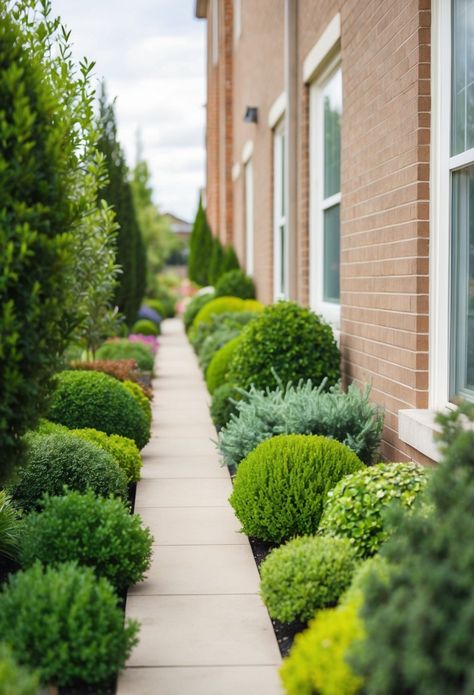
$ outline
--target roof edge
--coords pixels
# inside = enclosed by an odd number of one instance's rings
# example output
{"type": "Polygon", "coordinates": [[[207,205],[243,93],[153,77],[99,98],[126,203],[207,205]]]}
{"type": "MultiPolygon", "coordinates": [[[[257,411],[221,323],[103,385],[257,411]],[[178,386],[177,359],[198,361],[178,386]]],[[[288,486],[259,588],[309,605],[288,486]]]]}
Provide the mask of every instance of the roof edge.
{"type": "Polygon", "coordinates": [[[195,0],[195,15],[198,19],[202,19],[207,18],[207,4],[208,6],[207,0],[195,0]]]}

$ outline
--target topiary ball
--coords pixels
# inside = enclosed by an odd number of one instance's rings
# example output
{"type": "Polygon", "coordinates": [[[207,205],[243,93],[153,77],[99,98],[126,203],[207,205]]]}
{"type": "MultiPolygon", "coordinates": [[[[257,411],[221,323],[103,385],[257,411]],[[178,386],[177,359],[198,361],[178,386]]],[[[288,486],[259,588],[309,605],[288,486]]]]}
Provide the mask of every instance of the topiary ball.
{"type": "Polygon", "coordinates": [[[275,388],[279,385],[278,378],[285,386],[290,382],[295,384],[302,380],[311,379],[313,386],[318,386],[326,376],[327,387],[336,384],[340,376],[340,354],[330,326],[314,313],[291,302],[282,301],[268,307],[242,331],[242,342],[230,365],[229,379],[242,388],[247,389],[253,385],[258,389],[275,388]]]}
{"type": "Polygon", "coordinates": [[[127,495],[126,477],[124,473],[117,465],[112,455],[91,442],[83,440],[71,433],[53,433],[49,434],[31,433],[25,437],[26,445],[25,465],[17,468],[15,477],[8,486],[8,490],[16,504],[26,510],[38,508],[43,494],[62,495],[65,487],[83,492],[90,488],[97,494],[105,497],[112,495],[125,499],[127,495]]]}
{"type": "Polygon", "coordinates": [[[407,508],[412,506],[418,494],[424,489],[429,475],[427,469],[415,463],[390,463],[376,465],[345,477],[329,492],[320,526],[321,533],[332,536],[349,539],[360,558],[374,555],[390,535],[385,519],[385,511],[390,504],[397,501],[407,508]]]}
{"type": "Polygon", "coordinates": [[[111,434],[117,434],[133,439],[140,449],[148,442],[150,434],[149,422],[145,413],[129,390],[118,380],[103,373],[88,371],[75,370],[58,373],[55,391],[52,395],[48,414],[48,419],[74,429],[92,428],[111,434]]]}
{"type": "Polygon", "coordinates": [[[263,305],[259,302],[255,300],[243,300],[236,297],[219,297],[209,302],[199,311],[194,320],[192,326],[192,330],[196,330],[201,323],[209,323],[212,316],[222,313],[250,311],[259,312],[263,310],[263,305]]]}
{"type": "Polygon", "coordinates": [[[297,620],[305,622],[314,616],[316,610],[336,605],[342,595],[350,585],[357,563],[355,551],[348,540],[342,539],[307,536],[293,539],[270,553],[260,567],[261,581],[260,587],[263,600],[271,617],[283,622],[292,622],[297,620]]]}
{"type": "Polygon", "coordinates": [[[217,430],[219,430],[225,426],[230,420],[233,413],[237,413],[238,409],[234,401],[240,400],[242,396],[233,384],[226,383],[214,390],[210,411],[211,417],[217,430]]]}
{"type": "Polygon", "coordinates": [[[259,444],[239,465],[234,482],[234,488],[230,500],[246,534],[265,541],[280,543],[293,537],[316,533],[328,492],[341,478],[364,467],[359,458],[343,444],[321,436],[303,435],[280,435],[259,444]]]}
{"type": "Polygon", "coordinates": [[[154,362],[154,355],[151,347],[140,342],[136,342],[126,339],[118,339],[114,338],[101,346],[96,353],[97,360],[109,360],[113,361],[122,360],[135,360],[140,370],[149,372],[153,372],[154,362]]]}
{"type": "Polygon", "coordinates": [[[152,418],[152,411],[150,401],[145,394],[143,390],[137,383],[127,380],[123,382],[123,386],[128,390],[147,418],[148,426],[152,425],[151,424],[152,418]]]}
{"type": "MultiPolygon", "coordinates": [[[[137,482],[140,478],[140,473],[142,465],[142,460],[138,448],[133,440],[119,435],[107,435],[106,433],[90,428],[69,430],[63,428],[72,434],[95,444],[112,455],[116,463],[126,476],[127,483],[132,483],[137,482]]],[[[54,425],[54,427],[64,427],[59,425],[54,425]]]]}
{"type": "Polygon", "coordinates": [[[102,577],[98,579],[90,568],[80,567],[72,563],[46,568],[37,562],[33,567],[9,576],[9,581],[0,595],[0,633],[4,642],[11,648],[19,662],[38,671],[42,682],[63,686],[100,683],[113,676],[124,667],[133,647],[137,642],[138,622],[127,620],[124,625],[123,612],[118,604],[118,599],[110,583],[102,577]]]}
{"type": "Polygon", "coordinates": [[[159,324],[147,319],[140,319],[133,324],[131,331],[132,334],[136,334],[157,336],[160,335],[160,331],[159,324]]]}
{"type": "Polygon", "coordinates": [[[228,380],[229,365],[239,347],[241,339],[240,334],[227,343],[214,355],[206,372],[206,381],[209,392],[212,395],[219,387],[224,385],[228,380]]]}
{"type": "Polygon", "coordinates": [[[75,561],[80,565],[92,567],[98,577],[105,577],[119,592],[144,579],[144,574],[150,565],[152,538],[150,531],[143,527],[139,516],[131,513],[121,500],[99,498],[90,490],[85,493],[70,492],[60,497],[49,497],[44,500],[41,511],[30,513],[24,521],[21,548],[21,563],[23,567],[31,566],[38,560],[44,565],[75,561]]]}
{"type": "Polygon", "coordinates": [[[255,290],[255,286],[252,278],[245,274],[242,270],[234,269],[223,274],[218,281],[215,288],[216,297],[229,296],[238,297],[242,299],[254,299],[256,295],[255,290]]]}

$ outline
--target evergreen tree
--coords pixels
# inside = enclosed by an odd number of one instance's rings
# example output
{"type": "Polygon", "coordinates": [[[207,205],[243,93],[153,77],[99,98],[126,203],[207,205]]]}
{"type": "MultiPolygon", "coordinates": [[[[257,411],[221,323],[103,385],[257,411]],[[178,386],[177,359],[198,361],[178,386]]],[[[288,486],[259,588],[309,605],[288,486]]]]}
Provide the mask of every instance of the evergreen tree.
{"type": "Polygon", "coordinates": [[[215,286],[221,276],[223,271],[224,253],[224,249],[218,237],[214,237],[212,244],[212,250],[209,271],[209,283],[215,286]]]}
{"type": "Polygon", "coordinates": [[[190,251],[188,265],[188,270],[189,278],[200,285],[207,285],[210,281],[209,274],[212,251],[213,239],[202,202],[200,197],[197,214],[194,222],[190,240],[190,251]]]}
{"type": "Polygon", "coordinates": [[[234,249],[232,245],[227,245],[224,250],[224,256],[222,266],[222,274],[223,274],[232,270],[240,270],[240,264],[238,258],[234,249]]]}

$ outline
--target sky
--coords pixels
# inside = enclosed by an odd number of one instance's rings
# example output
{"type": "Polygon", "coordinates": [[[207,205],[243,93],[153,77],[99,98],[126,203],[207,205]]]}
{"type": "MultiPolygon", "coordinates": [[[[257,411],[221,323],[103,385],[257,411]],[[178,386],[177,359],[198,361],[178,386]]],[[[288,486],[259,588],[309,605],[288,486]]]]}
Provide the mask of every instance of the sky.
{"type": "Polygon", "coordinates": [[[116,97],[119,139],[125,151],[129,166],[133,166],[136,160],[137,131],[140,131],[143,155],[150,166],[156,202],[163,212],[171,212],[192,222],[197,208],[199,190],[204,184],[205,151],[204,146],[205,102],[205,22],[194,17],[195,0],[53,0],[53,10],[71,30],[75,56],[96,60],[95,76],[105,79],[109,96],[116,97]]]}

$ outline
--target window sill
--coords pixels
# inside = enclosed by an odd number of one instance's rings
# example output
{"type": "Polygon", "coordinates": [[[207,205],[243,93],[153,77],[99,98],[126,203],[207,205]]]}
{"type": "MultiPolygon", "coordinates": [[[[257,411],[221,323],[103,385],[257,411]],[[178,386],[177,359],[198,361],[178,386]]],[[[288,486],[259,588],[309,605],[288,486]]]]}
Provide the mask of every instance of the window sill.
{"type": "Polygon", "coordinates": [[[434,439],[434,433],[440,431],[440,427],[436,424],[435,419],[437,411],[428,409],[405,409],[398,412],[398,435],[401,441],[407,444],[434,461],[438,462],[441,458],[438,446],[434,439]]]}

